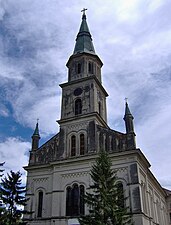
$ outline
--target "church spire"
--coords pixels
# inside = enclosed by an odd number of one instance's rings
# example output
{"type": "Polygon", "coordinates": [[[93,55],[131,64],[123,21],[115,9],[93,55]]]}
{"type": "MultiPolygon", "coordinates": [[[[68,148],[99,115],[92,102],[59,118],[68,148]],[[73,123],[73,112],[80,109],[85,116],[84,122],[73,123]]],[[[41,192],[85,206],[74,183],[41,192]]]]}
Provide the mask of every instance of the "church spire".
{"type": "Polygon", "coordinates": [[[76,43],[75,46],[73,55],[74,54],[86,52],[87,53],[95,54],[95,52],[91,36],[86,20],[86,16],[85,11],[86,10],[88,9],[83,9],[82,12],[83,12],[81,25],[76,39],[76,43]]]}
{"type": "Polygon", "coordinates": [[[125,107],[125,113],[124,118],[126,129],[126,133],[134,133],[134,127],[133,120],[134,118],[131,113],[127,102],[127,98],[126,100],[125,107]]]}

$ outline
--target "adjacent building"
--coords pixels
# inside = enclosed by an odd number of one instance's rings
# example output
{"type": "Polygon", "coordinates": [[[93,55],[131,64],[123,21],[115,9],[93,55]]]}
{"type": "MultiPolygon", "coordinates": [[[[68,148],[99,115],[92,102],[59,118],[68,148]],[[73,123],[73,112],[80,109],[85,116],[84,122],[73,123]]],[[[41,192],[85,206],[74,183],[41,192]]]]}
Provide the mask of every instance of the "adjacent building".
{"type": "Polygon", "coordinates": [[[68,81],[60,85],[62,92],[61,117],[58,121],[60,127],[60,131],[43,145],[39,147],[39,142],[40,136],[37,122],[32,138],[32,148],[30,152],[29,164],[25,168],[27,172],[27,196],[29,199],[26,209],[34,213],[24,216],[29,225],[67,225],[71,219],[77,218],[81,214],[87,214],[87,209],[81,196],[87,191],[92,182],[89,173],[91,168],[100,149],[105,149],[109,154],[112,160],[113,169],[116,171],[120,186],[123,190],[125,197],[128,197],[125,203],[132,214],[135,225],[169,225],[169,211],[167,205],[168,193],[161,186],[149,169],[150,165],[148,161],[140,149],[136,147],[133,117],[131,113],[127,102],[126,101],[124,119],[126,132],[124,133],[111,129],[107,122],[107,114],[106,99],[108,94],[103,86],[101,76],[101,69],[103,64],[100,58],[96,53],[93,45],[92,38],[86,20],[85,10],[83,12],[81,25],[76,40],[75,48],[66,65],[68,69],[68,81]]]}

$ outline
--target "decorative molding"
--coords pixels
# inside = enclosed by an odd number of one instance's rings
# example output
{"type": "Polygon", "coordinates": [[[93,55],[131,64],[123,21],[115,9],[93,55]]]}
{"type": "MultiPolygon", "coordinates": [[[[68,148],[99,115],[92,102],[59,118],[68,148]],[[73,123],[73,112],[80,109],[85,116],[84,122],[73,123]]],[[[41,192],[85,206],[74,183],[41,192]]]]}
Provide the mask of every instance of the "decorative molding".
{"type": "Polygon", "coordinates": [[[47,182],[48,181],[48,177],[44,177],[46,178],[33,178],[33,181],[37,183],[43,182],[47,182]]]}
{"type": "Polygon", "coordinates": [[[126,172],[124,171],[128,172],[128,167],[120,167],[122,168],[117,168],[113,170],[116,172],[126,172]]]}
{"type": "Polygon", "coordinates": [[[70,125],[67,126],[68,131],[73,131],[75,128],[75,130],[79,130],[83,128],[86,128],[88,126],[88,122],[86,121],[84,122],[77,123],[70,125]]]}
{"type": "Polygon", "coordinates": [[[87,171],[85,172],[79,172],[64,174],[62,174],[62,178],[65,178],[63,179],[68,178],[79,177],[84,176],[88,176],[89,174],[89,172],[87,171]]]}

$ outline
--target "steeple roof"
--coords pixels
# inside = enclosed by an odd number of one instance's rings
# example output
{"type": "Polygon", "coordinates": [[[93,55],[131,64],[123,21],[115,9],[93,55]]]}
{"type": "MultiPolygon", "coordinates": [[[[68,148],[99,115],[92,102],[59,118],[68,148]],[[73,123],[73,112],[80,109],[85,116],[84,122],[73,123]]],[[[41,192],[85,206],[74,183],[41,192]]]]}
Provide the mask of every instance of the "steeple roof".
{"type": "Polygon", "coordinates": [[[74,52],[73,54],[81,53],[85,52],[87,53],[96,54],[95,51],[92,40],[90,32],[86,21],[86,17],[85,10],[83,10],[82,20],[81,24],[76,40],[75,49],[74,47],[74,52]]]}
{"type": "Polygon", "coordinates": [[[39,133],[38,122],[37,122],[33,135],[34,136],[39,136],[40,137],[39,133]]]}
{"type": "Polygon", "coordinates": [[[126,101],[125,110],[125,115],[131,115],[131,113],[127,102],[126,101]]]}
{"type": "Polygon", "coordinates": [[[125,112],[124,119],[127,117],[132,117],[133,120],[133,117],[129,108],[127,101],[126,100],[125,107],[125,112]]]}

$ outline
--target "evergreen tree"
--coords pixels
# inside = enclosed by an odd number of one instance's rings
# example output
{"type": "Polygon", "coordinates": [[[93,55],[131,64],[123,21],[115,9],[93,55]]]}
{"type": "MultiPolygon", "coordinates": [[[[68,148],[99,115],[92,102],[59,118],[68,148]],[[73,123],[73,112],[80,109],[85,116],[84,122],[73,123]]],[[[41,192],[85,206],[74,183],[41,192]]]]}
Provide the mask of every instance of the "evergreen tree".
{"type": "Polygon", "coordinates": [[[115,172],[111,168],[112,164],[110,159],[108,155],[105,151],[100,151],[99,155],[96,161],[91,170],[90,175],[94,184],[90,188],[90,192],[85,194],[84,199],[89,209],[89,214],[81,217],[79,220],[81,225],[91,225],[89,224],[98,225],[118,225],[131,224],[131,216],[127,213],[128,210],[123,203],[125,199],[124,200],[123,190],[119,189],[119,185],[117,183],[117,178],[115,172]]]}
{"type": "MultiPolygon", "coordinates": [[[[5,205],[2,200],[1,197],[2,193],[1,192],[1,188],[0,191],[0,218],[3,218],[2,217],[5,213],[5,205]]],[[[4,164],[5,163],[0,163],[0,178],[4,175],[2,174],[4,170],[5,169],[1,169],[1,168],[4,164]]],[[[1,219],[0,220],[0,225],[1,223],[1,219]]],[[[0,185],[1,187],[1,182],[0,185]]]]}
{"type": "MultiPolygon", "coordinates": [[[[4,175],[1,173],[5,170],[0,168],[0,178],[4,175]]],[[[0,167],[2,167],[4,165],[4,161],[3,163],[0,163],[0,167]]]]}
{"type": "Polygon", "coordinates": [[[0,189],[2,194],[1,198],[6,205],[7,207],[6,218],[6,224],[12,224],[10,225],[17,224],[21,217],[24,212],[22,209],[22,206],[25,206],[27,200],[24,195],[26,191],[26,189],[23,185],[22,187],[21,173],[19,171],[17,172],[10,171],[10,174],[7,174],[7,175],[2,181],[0,189]]]}

